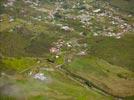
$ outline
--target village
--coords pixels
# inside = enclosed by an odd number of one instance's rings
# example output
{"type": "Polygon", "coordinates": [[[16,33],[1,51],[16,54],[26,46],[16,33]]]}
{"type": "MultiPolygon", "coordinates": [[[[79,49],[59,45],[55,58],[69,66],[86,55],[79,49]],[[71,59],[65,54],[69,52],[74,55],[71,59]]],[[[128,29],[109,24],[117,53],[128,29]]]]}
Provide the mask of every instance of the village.
{"type": "Polygon", "coordinates": [[[52,100],[51,98],[55,98],[53,100],[91,100],[93,97],[93,100],[98,100],[98,98],[103,98],[99,100],[130,100],[128,98],[132,98],[134,94],[133,85],[134,81],[133,80],[133,43],[134,23],[134,19],[133,14],[122,10],[117,7],[112,6],[109,0],[75,0],[13,0],[5,0],[0,1],[1,5],[0,6],[2,9],[0,13],[0,97],[13,97],[26,100],[38,100],[33,97],[42,97],[38,99],[41,100],[52,100]],[[81,94],[77,91],[84,91],[81,94]],[[10,94],[9,91],[14,91],[10,94]]]}

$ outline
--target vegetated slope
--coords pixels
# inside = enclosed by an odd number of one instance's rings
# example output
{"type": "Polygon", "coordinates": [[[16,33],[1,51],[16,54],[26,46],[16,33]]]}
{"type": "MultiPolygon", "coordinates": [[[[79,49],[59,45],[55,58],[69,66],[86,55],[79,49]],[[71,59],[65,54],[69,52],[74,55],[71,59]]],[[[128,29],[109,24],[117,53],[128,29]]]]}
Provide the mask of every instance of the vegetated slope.
{"type": "Polygon", "coordinates": [[[129,71],[117,66],[111,65],[105,61],[101,59],[99,59],[95,57],[90,56],[88,57],[78,57],[73,60],[69,65],[65,66],[66,69],[75,74],[84,78],[90,82],[90,81],[94,84],[99,87],[103,90],[113,95],[121,97],[132,96],[134,95],[134,89],[133,85],[134,83],[133,79],[134,75],[131,71],[129,71]]]}
{"type": "MultiPolygon", "coordinates": [[[[84,100],[91,99],[96,100],[100,99],[104,100],[108,100],[113,99],[113,96],[107,96],[107,94],[125,98],[129,97],[133,99],[133,92],[134,88],[133,85],[134,81],[133,80],[134,76],[132,71],[134,71],[134,65],[133,61],[134,57],[133,52],[134,52],[133,48],[134,32],[133,23],[134,21],[133,14],[125,11],[121,11],[113,7],[106,2],[102,1],[92,2],[94,0],[56,0],[10,0],[0,0],[0,53],[2,56],[0,60],[0,69],[1,73],[0,82],[0,96],[4,99],[10,97],[14,99],[19,99],[25,97],[28,99],[59,99],[63,100],[69,99],[78,100],[76,99],[84,100]],[[87,80],[92,82],[97,88],[100,92],[96,91],[90,87],[86,86],[69,75],[67,75],[59,70],[59,64],[62,65],[66,64],[65,68],[74,74],[78,74],[78,76],[82,77],[87,80]],[[40,73],[46,76],[49,80],[43,81],[39,79],[35,79],[34,76],[40,73]],[[14,91],[12,93],[8,93],[7,89],[8,87],[10,91],[14,91]],[[105,96],[102,91],[106,92],[105,96]]],[[[124,9],[124,5],[119,3],[118,6],[124,9]]],[[[128,3],[130,1],[124,1],[128,3]]],[[[112,1],[113,3],[116,1],[112,1]]]]}
{"type": "MultiPolygon", "coordinates": [[[[42,3],[41,7],[44,7],[45,4],[46,9],[38,9],[35,7],[30,6],[22,1],[18,1],[12,6],[7,7],[3,4],[5,3],[6,5],[6,1],[1,1],[2,12],[3,12],[1,16],[2,21],[1,22],[1,46],[1,50],[2,54],[9,56],[42,56],[48,53],[49,49],[49,47],[51,47],[52,42],[55,41],[54,38],[58,38],[62,36],[62,40],[66,38],[64,34],[69,33],[65,32],[55,25],[51,23],[45,23],[42,21],[46,21],[45,19],[39,17],[44,17],[48,16],[48,12],[54,9],[54,1],[42,1],[43,5],[42,3]],[[22,9],[22,6],[25,6],[25,9],[22,9]],[[38,16],[41,15],[43,16],[38,16]]],[[[75,19],[75,16],[71,16],[69,19],[68,17],[64,20],[63,20],[67,15],[72,14],[77,15],[80,10],[87,10],[89,8],[81,1],[77,1],[81,3],[77,6],[79,7],[76,6],[75,10],[71,12],[62,12],[60,11],[55,14],[56,19],[54,20],[58,23],[61,23],[67,25],[74,28],[75,30],[74,32],[70,32],[72,34],[76,34],[73,36],[83,38],[78,35],[80,31],[81,32],[84,31],[84,35],[88,36],[94,33],[98,34],[102,26],[100,26],[104,24],[111,26],[109,25],[112,25],[107,22],[112,19],[104,20],[105,17],[101,19],[102,24],[99,24],[97,20],[96,20],[98,15],[94,15],[93,20],[90,21],[94,24],[90,25],[85,28],[81,27],[83,24],[79,22],[79,19],[75,21],[75,20],[70,19],[74,17],[75,19]],[[93,28],[89,29],[91,25],[93,28]],[[107,23],[104,23],[105,20],[107,23]]],[[[134,20],[130,17],[126,17],[126,15],[124,15],[123,19],[130,24],[132,23],[131,20],[133,21],[134,20]]],[[[63,4],[66,10],[71,10],[66,8],[65,6],[70,7],[76,2],[74,1],[70,2],[70,1],[65,5],[63,4]]],[[[116,17],[120,16],[121,17],[120,13],[115,13],[116,17]]],[[[128,61],[125,61],[127,64],[124,65],[131,67],[132,67],[132,65],[128,65],[128,61]]],[[[124,58],[123,61],[124,62],[124,60],[130,60],[119,56],[120,58],[124,58]]],[[[95,8],[90,7],[92,8],[88,10],[94,10],[95,8]]],[[[133,44],[133,42],[129,41],[131,42],[127,44],[133,44]]],[[[130,55],[128,51],[126,55],[130,55]]],[[[108,62],[116,62],[114,61],[108,60],[110,61],[108,62]]],[[[123,65],[120,61],[119,65],[123,65]]],[[[68,36],[68,38],[72,38],[71,36],[68,36]]],[[[125,51],[126,47],[122,49],[125,51]]],[[[103,59],[105,56],[101,55],[103,59]]],[[[116,31],[119,29],[115,30],[114,29],[112,30],[116,31]]],[[[68,2],[66,1],[62,0],[64,1],[62,2],[68,2]]],[[[131,59],[134,57],[132,55],[131,59]]],[[[49,21],[52,22],[49,18],[49,21]]],[[[116,64],[118,64],[119,63],[114,63],[116,64]]],[[[131,30],[132,29],[128,30],[131,31],[131,30]]],[[[123,50],[119,51],[122,52],[122,51],[123,50]]]]}
{"type": "MultiPolygon", "coordinates": [[[[0,65],[1,63],[0,68],[0,72],[3,73],[4,72],[12,74],[19,73],[24,70],[29,68],[33,66],[37,66],[37,61],[39,60],[35,58],[25,57],[18,58],[10,57],[4,57],[6,58],[2,58],[0,61],[1,62],[0,65]]],[[[38,65],[39,67],[39,64],[38,65]]]]}
{"type": "MultiPolygon", "coordinates": [[[[8,22],[6,18],[1,24],[1,32],[0,37],[1,53],[8,56],[34,56],[32,55],[38,56],[42,56],[44,52],[47,54],[52,43],[54,40],[59,38],[60,33],[54,33],[54,30],[47,31],[51,28],[55,29],[53,27],[46,23],[41,25],[41,23],[34,23],[37,25],[32,24],[32,25],[27,24],[24,20],[17,19],[13,22],[8,22]]],[[[6,17],[6,15],[2,16],[5,17],[6,17]]]]}
{"type": "Polygon", "coordinates": [[[134,66],[134,58],[133,54],[134,48],[133,42],[134,44],[134,36],[132,35],[125,35],[124,37],[119,40],[113,38],[99,37],[92,38],[88,39],[89,43],[90,43],[90,47],[91,49],[90,54],[105,60],[114,65],[118,65],[128,69],[132,71],[134,71],[133,64],[134,66]]]}
{"type": "Polygon", "coordinates": [[[133,6],[134,1],[132,0],[111,0],[111,5],[112,5],[119,8],[119,9],[124,10],[129,12],[134,13],[134,4],[133,6]]]}
{"type": "Polygon", "coordinates": [[[2,75],[0,79],[0,96],[1,100],[5,100],[7,99],[14,100],[18,99],[31,100],[47,100],[51,99],[60,100],[65,100],[69,99],[74,100],[85,100],[90,99],[99,100],[97,99],[104,100],[111,100],[114,98],[110,96],[106,96],[99,93],[92,89],[83,87],[83,85],[76,82],[68,77],[68,76],[61,72],[57,69],[55,69],[54,64],[49,64],[43,59],[38,60],[35,58],[17,58],[19,59],[11,58],[5,58],[5,60],[3,60],[3,64],[4,63],[6,68],[11,71],[12,69],[15,74],[12,73],[13,75],[6,74],[2,72],[2,75]],[[36,72],[37,73],[43,73],[45,78],[45,80],[35,79],[36,72]],[[31,65],[36,66],[28,70],[24,70],[30,67],[31,65]],[[36,62],[41,61],[40,65],[36,62]],[[23,72],[20,74],[18,73],[23,72]],[[24,67],[25,65],[25,69],[24,67]]]}

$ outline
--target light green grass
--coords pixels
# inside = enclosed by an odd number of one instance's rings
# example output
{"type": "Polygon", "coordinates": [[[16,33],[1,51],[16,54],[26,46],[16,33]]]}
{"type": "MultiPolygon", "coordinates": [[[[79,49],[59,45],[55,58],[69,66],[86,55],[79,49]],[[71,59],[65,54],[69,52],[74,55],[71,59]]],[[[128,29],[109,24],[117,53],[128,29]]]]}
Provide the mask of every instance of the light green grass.
{"type": "Polygon", "coordinates": [[[134,95],[133,86],[134,82],[133,80],[134,74],[132,72],[125,69],[121,67],[112,65],[105,61],[101,59],[94,57],[91,56],[87,57],[78,57],[73,60],[72,63],[71,63],[67,66],[66,67],[68,70],[82,77],[91,81],[102,89],[103,89],[108,92],[114,95],[121,96],[130,96],[134,95]]]}
{"type": "Polygon", "coordinates": [[[3,65],[4,66],[0,66],[2,70],[3,69],[9,70],[13,71],[11,70],[19,72],[28,68],[35,65],[37,62],[38,61],[34,58],[23,57],[25,58],[21,57],[23,58],[15,58],[9,57],[7,58],[3,58],[1,62],[3,65]]]}
{"type": "MultiPolygon", "coordinates": [[[[9,87],[13,85],[15,85],[15,88],[11,88],[13,89],[12,91],[14,92],[10,93],[9,91],[10,96],[11,96],[18,99],[19,98],[23,99],[24,100],[52,100],[50,99],[59,100],[93,100],[112,100],[113,98],[109,96],[105,96],[94,91],[90,89],[85,89],[87,88],[83,87],[75,82],[71,80],[65,75],[60,73],[61,72],[56,71],[52,72],[42,71],[47,78],[48,76],[48,80],[43,81],[32,79],[31,77],[27,78],[20,78],[22,79],[16,78],[12,79],[8,79],[5,81],[0,81],[1,85],[2,83],[4,84],[9,83],[9,87]],[[15,89],[20,90],[20,92],[16,93],[15,89]],[[12,85],[10,84],[11,82],[12,84],[12,85]]],[[[8,95],[4,95],[5,97],[7,96],[8,98],[8,95]]],[[[4,80],[2,79],[0,79],[0,80],[4,80]]],[[[15,77],[17,77],[16,75],[15,77]]]]}

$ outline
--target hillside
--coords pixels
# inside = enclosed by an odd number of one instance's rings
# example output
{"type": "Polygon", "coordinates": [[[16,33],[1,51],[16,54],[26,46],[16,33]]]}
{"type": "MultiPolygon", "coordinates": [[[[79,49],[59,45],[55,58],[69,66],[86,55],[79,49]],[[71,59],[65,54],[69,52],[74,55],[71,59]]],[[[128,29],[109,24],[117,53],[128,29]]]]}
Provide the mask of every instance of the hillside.
{"type": "Polygon", "coordinates": [[[134,12],[133,0],[0,0],[0,100],[99,100],[133,100],[134,96],[134,48],[134,12]]]}

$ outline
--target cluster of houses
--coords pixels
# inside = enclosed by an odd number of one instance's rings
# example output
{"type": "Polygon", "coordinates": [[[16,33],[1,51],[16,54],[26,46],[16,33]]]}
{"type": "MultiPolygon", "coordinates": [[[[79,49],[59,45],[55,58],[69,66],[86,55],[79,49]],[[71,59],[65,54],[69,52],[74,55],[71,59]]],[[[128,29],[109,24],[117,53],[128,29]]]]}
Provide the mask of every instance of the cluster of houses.
{"type": "MultiPolygon", "coordinates": [[[[77,27],[89,28],[90,32],[93,33],[93,36],[97,36],[101,35],[110,37],[114,37],[118,39],[127,32],[132,31],[134,31],[134,25],[132,25],[122,18],[121,14],[111,7],[107,7],[109,6],[108,4],[105,10],[100,8],[95,8],[89,4],[86,4],[86,1],[83,1],[83,5],[82,5],[79,3],[73,5],[72,8],[69,8],[65,9],[61,6],[64,4],[63,2],[59,3],[55,3],[55,7],[57,8],[51,10],[48,15],[47,17],[52,19],[54,24],[59,27],[60,27],[60,29],[68,32],[73,31],[74,31],[73,25],[71,28],[70,26],[66,24],[65,25],[58,23],[60,24],[57,24],[54,14],[58,12],[62,12],[64,17],[62,18],[70,19],[75,22],[78,21],[83,25],[77,27]],[[86,7],[78,11],[77,7],[78,8],[81,8],[79,7],[84,5],[86,7]],[[76,10],[75,14],[72,13],[76,10]],[[104,20],[107,19],[109,20],[104,20]],[[99,25],[101,26],[98,26],[99,25]]],[[[61,40],[57,42],[54,47],[50,48],[50,52],[58,55],[62,47],[65,45],[69,48],[73,47],[73,44],[70,42],[66,42],[62,40],[61,40]]],[[[46,9],[45,11],[43,8],[39,10],[40,5],[40,1],[39,0],[35,0],[34,2],[31,0],[22,0],[30,6],[34,8],[39,11],[47,12],[48,10],[46,9]]],[[[4,5],[5,7],[10,6],[12,6],[16,0],[7,0],[6,6],[4,3],[4,5]]],[[[44,17],[40,15],[32,17],[31,18],[38,21],[42,21],[42,20],[44,17]]],[[[14,17],[13,16],[9,16],[9,22],[13,22],[14,21],[14,17]]],[[[86,51],[82,51],[77,54],[79,55],[85,55],[86,53],[86,51]]],[[[126,17],[132,18],[130,17],[134,17],[131,14],[126,17]]],[[[84,33],[85,32],[80,32],[81,37],[84,33]]],[[[2,19],[0,19],[0,22],[2,22],[2,19]]],[[[46,22],[48,21],[47,19],[46,22]]],[[[58,56],[57,57],[58,59],[58,56]]]]}
{"type": "MultiPolygon", "coordinates": [[[[122,18],[121,13],[118,12],[109,5],[106,6],[105,10],[100,8],[97,9],[93,7],[91,7],[91,5],[86,4],[86,8],[89,8],[87,9],[78,10],[78,14],[76,15],[66,14],[64,15],[66,19],[67,18],[75,21],[79,21],[84,25],[80,26],[84,28],[87,27],[88,27],[93,34],[93,36],[97,36],[101,35],[110,37],[114,37],[118,39],[122,37],[126,32],[133,31],[134,31],[133,26],[134,28],[134,25],[129,24],[128,22],[123,19],[125,18],[122,18]],[[100,27],[96,25],[101,25],[102,27],[101,29],[100,27]],[[109,20],[104,20],[104,19],[108,19],[109,20]],[[94,22],[95,24],[96,26],[94,26],[94,22]],[[95,30],[97,29],[99,28],[99,30],[95,30]],[[77,19],[79,20],[76,20],[77,19]]],[[[73,9],[76,10],[76,7],[81,6],[80,4],[77,4],[73,5],[72,9],[69,10],[72,11],[73,9]]],[[[67,26],[63,26],[62,29],[66,30],[70,30],[71,29],[67,26]]],[[[66,9],[63,9],[65,10],[61,10],[64,12],[66,12],[66,9]]],[[[130,17],[132,17],[132,15],[127,16],[130,17]]]]}
{"type": "MultiPolygon", "coordinates": [[[[87,48],[86,50],[87,46],[87,43],[78,44],[80,43],[78,43],[78,39],[74,39],[72,40],[66,41],[62,39],[57,40],[59,41],[53,43],[53,47],[52,47],[49,49],[50,53],[51,53],[55,55],[55,58],[59,58],[62,53],[62,50],[64,52],[63,48],[64,49],[66,49],[65,52],[69,50],[69,51],[72,50],[73,50],[74,54],[80,56],[85,56],[87,53],[87,48]],[[82,49],[83,48],[85,49],[82,49]]],[[[67,60],[71,60],[69,62],[72,60],[70,59],[67,60]]]]}
{"type": "MultiPolygon", "coordinates": [[[[52,19],[54,23],[55,13],[60,13],[58,12],[64,13],[63,16],[64,16],[63,18],[71,19],[71,20],[75,22],[76,21],[80,21],[81,24],[82,22],[82,26],[78,26],[78,28],[81,27],[86,28],[84,27],[89,28],[90,32],[94,33],[93,34],[93,36],[97,36],[101,35],[111,37],[115,37],[118,39],[127,32],[132,31],[134,31],[133,26],[134,28],[134,25],[129,24],[129,23],[122,18],[121,14],[114,9],[109,5],[106,6],[105,9],[97,8],[95,8],[89,4],[85,3],[87,2],[85,1],[84,0],[82,4],[78,3],[71,6],[73,7],[71,8],[64,9],[62,6],[64,3],[60,1],[60,2],[55,3],[55,9],[53,9],[50,11],[43,9],[43,11],[47,12],[48,14],[47,18],[42,16],[41,15],[34,17],[31,18],[38,21],[42,21],[43,18],[46,18],[46,22],[48,17],[48,19],[52,19]],[[73,15],[72,11],[76,11],[77,14],[75,15],[73,15]],[[81,6],[83,7],[84,5],[84,8],[79,10],[76,10],[77,8],[81,8],[81,6]],[[101,25],[101,29],[99,26],[96,25],[101,25]],[[104,20],[107,19],[108,19],[108,21],[104,20]]],[[[38,0],[33,0],[35,1],[29,0],[23,0],[25,3],[30,4],[28,5],[36,9],[37,9],[40,11],[42,11],[41,9],[39,10],[39,9],[40,7],[40,1],[38,0]]],[[[68,31],[72,31],[74,30],[73,27],[69,27],[68,25],[64,25],[55,23],[54,24],[61,27],[59,28],[62,30],[68,31]]],[[[7,3],[3,5],[6,7],[11,6],[12,6],[16,0],[7,0],[7,3]]],[[[14,20],[14,19],[11,15],[9,18],[9,22],[15,21],[14,20]]],[[[126,17],[130,17],[129,18],[133,17],[131,14],[126,17]]],[[[2,20],[2,19],[0,20],[1,22],[2,20]]]]}
{"type": "MultiPolygon", "coordinates": [[[[118,13],[113,9],[111,7],[107,7],[107,9],[105,10],[98,9],[90,10],[90,12],[88,11],[89,12],[85,11],[82,11],[82,14],[78,16],[81,16],[77,18],[80,18],[80,22],[87,26],[88,25],[90,29],[93,34],[93,36],[97,36],[102,35],[112,37],[110,36],[117,38],[117,39],[121,38],[121,36],[125,34],[125,33],[131,31],[129,30],[134,31],[133,29],[133,25],[128,24],[120,15],[120,13],[118,13]],[[95,28],[91,26],[93,25],[92,20],[92,19],[96,21],[97,23],[101,24],[102,27],[103,28],[98,31],[93,29],[95,28]],[[103,20],[104,18],[110,20],[106,22],[107,21],[103,20]]],[[[131,17],[133,16],[129,15],[128,18],[129,16],[131,17]]],[[[96,27],[97,29],[97,26],[96,27]]]]}

